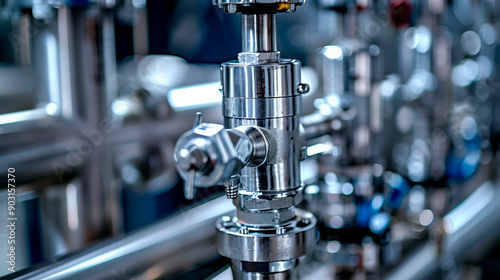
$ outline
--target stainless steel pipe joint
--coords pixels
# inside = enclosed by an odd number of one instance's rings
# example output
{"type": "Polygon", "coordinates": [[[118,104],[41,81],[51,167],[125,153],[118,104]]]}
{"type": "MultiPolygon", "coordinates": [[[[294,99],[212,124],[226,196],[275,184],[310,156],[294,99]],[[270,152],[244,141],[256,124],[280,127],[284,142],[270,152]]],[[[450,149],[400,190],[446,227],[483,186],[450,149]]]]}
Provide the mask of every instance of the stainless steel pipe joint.
{"type": "Polygon", "coordinates": [[[317,233],[316,228],[316,218],[310,213],[302,210],[296,209],[294,218],[277,226],[272,225],[266,226],[261,225],[257,226],[239,223],[238,218],[232,218],[226,216],[222,217],[217,223],[217,247],[220,254],[232,259],[232,269],[234,279],[297,279],[296,268],[299,258],[311,252],[316,246],[317,233]]]}

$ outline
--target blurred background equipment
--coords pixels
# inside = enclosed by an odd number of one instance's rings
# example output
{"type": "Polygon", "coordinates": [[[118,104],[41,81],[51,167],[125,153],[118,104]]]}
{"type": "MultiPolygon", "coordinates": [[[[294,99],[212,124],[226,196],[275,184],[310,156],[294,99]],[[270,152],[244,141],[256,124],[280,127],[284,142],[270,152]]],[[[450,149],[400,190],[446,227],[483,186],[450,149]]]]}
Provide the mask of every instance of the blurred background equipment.
{"type": "Polygon", "coordinates": [[[500,0],[128,0],[0,0],[0,171],[6,175],[0,191],[0,221],[9,222],[9,200],[15,188],[15,273],[8,269],[11,230],[3,225],[0,231],[0,277],[7,279],[496,279],[500,273],[500,152],[500,0]]]}

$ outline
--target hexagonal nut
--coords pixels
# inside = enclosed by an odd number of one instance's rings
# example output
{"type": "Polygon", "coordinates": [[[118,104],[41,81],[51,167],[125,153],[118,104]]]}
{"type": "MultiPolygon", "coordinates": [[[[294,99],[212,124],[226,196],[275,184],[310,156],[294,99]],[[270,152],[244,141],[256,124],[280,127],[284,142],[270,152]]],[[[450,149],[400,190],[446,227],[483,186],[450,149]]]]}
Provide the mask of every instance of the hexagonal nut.
{"type": "Polygon", "coordinates": [[[275,198],[271,200],[271,209],[275,210],[277,209],[281,209],[290,207],[294,205],[293,198],[294,197],[288,196],[290,197],[275,198]]]}
{"type": "Polygon", "coordinates": [[[271,201],[266,199],[254,199],[247,196],[242,196],[240,195],[238,199],[238,205],[240,209],[253,210],[270,210],[271,208],[271,201]]]}
{"type": "Polygon", "coordinates": [[[252,64],[260,64],[274,61],[278,61],[280,57],[279,52],[268,52],[254,53],[240,52],[238,55],[238,60],[243,63],[252,64]]]}
{"type": "Polygon", "coordinates": [[[295,196],[293,196],[293,197],[294,202],[292,202],[296,205],[300,204],[303,200],[304,199],[304,195],[303,191],[298,191],[300,192],[297,192],[295,196]]]}
{"type": "MultiPolygon", "coordinates": [[[[176,163],[180,157],[181,150],[188,149],[193,146],[197,147],[205,153],[209,159],[205,169],[199,170],[195,173],[195,187],[208,187],[228,181],[236,168],[240,168],[242,164],[238,159],[238,154],[228,133],[221,124],[202,123],[193,129],[185,133],[178,140],[174,152],[174,158],[176,163]]],[[[190,171],[183,167],[176,165],[179,174],[185,181],[190,171]]]]}
{"type": "Polygon", "coordinates": [[[295,196],[290,196],[286,197],[269,199],[263,198],[253,198],[250,196],[246,196],[240,195],[238,199],[235,204],[238,208],[246,210],[277,210],[287,208],[297,204],[293,202],[295,201],[295,196]]]}
{"type": "Polygon", "coordinates": [[[289,191],[285,194],[286,193],[272,194],[260,194],[257,198],[251,195],[240,195],[238,199],[234,201],[235,206],[240,209],[247,210],[277,210],[287,208],[299,204],[303,201],[304,197],[304,186],[302,185],[296,189],[289,191]]]}

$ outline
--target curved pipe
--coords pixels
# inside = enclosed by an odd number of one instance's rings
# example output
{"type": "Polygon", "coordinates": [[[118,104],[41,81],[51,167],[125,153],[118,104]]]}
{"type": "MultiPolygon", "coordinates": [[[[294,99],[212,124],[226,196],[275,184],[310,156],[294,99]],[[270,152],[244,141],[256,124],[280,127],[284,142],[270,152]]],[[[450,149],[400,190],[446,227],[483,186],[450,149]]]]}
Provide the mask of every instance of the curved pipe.
{"type": "Polygon", "coordinates": [[[103,245],[98,245],[91,249],[56,261],[48,264],[7,275],[4,279],[108,279],[136,277],[140,279],[153,279],[161,276],[170,275],[191,267],[198,263],[217,256],[215,245],[215,221],[223,215],[234,215],[232,202],[223,196],[178,214],[146,228],[119,239],[103,245]]]}
{"type": "Polygon", "coordinates": [[[484,255],[490,245],[497,241],[500,235],[500,229],[498,225],[500,221],[500,188],[498,184],[495,186],[490,182],[486,182],[470,195],[465,201],[444,217],[444,227],[447,235],[444,238],[442,248],[443,255],[438,254],[439,250],[438,245],[430,242],[418,249],[407,259],[395,269],[381,278],[390,280],[401,279],[430,279],[437,276],[441,268],[440,266],[443,258],[450,259],[456,262],[462,261],[467,257],[484,255]]]}

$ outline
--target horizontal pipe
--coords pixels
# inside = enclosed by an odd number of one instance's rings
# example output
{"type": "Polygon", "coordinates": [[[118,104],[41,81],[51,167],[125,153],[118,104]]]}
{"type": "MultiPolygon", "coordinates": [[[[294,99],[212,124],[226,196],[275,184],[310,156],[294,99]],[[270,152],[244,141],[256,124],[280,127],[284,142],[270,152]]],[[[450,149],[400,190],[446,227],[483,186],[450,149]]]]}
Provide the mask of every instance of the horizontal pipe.
{"type": "Polygon", "coordinates": [[[339,114],[324,115],[316,111],[315,113],[301,117],[301,123],[303,127],[302,136],[304,140],[308,141],[313,140],[322,136],[334,133],[343,129],[339,114]],[[339,119],[339,127],[333,127],[332,123],[335,119],[339,119]]]}
{"type": "MultiPolygon", "coordinates": [[[[153,141],[172,141],[191,128],[191,124],[184,122],[186,118],[192,117],[194,113],[190,111],[172,113],[167,122],[163,119],[144,122],[128,123],[121,124],[115,122],[110,132],[100,127],[92,127],[85,124],[48,115],[43,109],[39,109],[9,114],[0,115],[0,168],[6,169],[12,167],[22,172],[22,177],[17,184],[35,181],[42,178],[57,178],[55,164],[61,173],[68,175],[73,171],[77,171],[86,161],[89,156],[83,156],[75,149],[91,147],[94,152],[104,147],[116,147],[133,143],[141,143],[145,145],[153,141]],[[81,162],[70,161],[70,166],[67,161],[75,158],[82,158],[81,162]]],[[[212,121],[221,121],[215,105],[203,110],[205,120],[212,121]]]]}
{"type": "Polygon", "coordinates": [[[224,197],[220,197],[171,217],[115,241],[102,245],[98,245],[91,249],[33,269],[28,269],[7,275],[5,279],[103,279],[128,278],[134,276],[147,279],[151,279],[176,273],[182,268],[191,268],[196,264],[216,256],[215,243],[215,221],[222,215],[234,215],[232,202],[224,197]]]}

